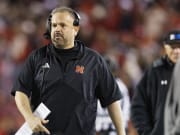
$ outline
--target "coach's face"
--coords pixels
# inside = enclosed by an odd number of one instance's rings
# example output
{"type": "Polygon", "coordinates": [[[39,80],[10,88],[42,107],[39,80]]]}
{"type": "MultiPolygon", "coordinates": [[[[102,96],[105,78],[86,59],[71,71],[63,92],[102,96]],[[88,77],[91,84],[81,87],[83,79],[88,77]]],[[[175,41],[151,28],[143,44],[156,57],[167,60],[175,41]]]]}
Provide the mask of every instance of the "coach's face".
{"type": "Polygon", "coordinates": [[[74,42],[75,36],[76,36],[79,29],[79,27],[75,26],[73,26],[74,19],[72,15],[68,12],[64,11],[65,12],[57,12],[52,15],[51,24],[51,38],[52,42],[56,48],[66,49],[71,48],[74,46],[74,42]]]}
{"type": "Polygon", "coordinates": [[[176,63],[180,56],[180,44],[176,44],[170,45],[166,44],[165,46],[164,44],[165,51],[170,60],[174,63],[176,63]]]}

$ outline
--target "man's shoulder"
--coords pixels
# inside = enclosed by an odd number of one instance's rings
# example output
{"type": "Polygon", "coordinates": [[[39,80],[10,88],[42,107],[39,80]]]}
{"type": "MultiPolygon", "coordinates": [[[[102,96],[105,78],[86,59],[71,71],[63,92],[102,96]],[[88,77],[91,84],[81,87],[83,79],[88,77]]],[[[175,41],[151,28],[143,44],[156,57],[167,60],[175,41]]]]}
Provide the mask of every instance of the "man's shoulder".
{"type": "Polygon", "coordinates": [[[41,47],[36,49],[36,50],[33,51],[38,54],[39,53],[46,53],[47,49],[48,49],[49,45],[45,45],[41,47]]]}
{"type": "Polygon", "coordinates": [[[146,74],[151,74],[151,75],[157,71],[162,70],[163,65],[164,67],[164,63],[162,59],[163,58],[159,58],[155,60],[154,60],[151,65],[151,66],[148,67],[145,71],[146,74]]]}
{"type": "Polygon", "coordinates": [[[46,54],[48,49],[48,45],[44,45],[46,46],[43,46],[32,51],[32,55],[41,55],[46,54]]]}
{"type": "Polygon", "coordinates": [[[164,65],[164,60],[163,59],[165,58],[162,57],[157,59],[153,62],[152,67],[152,68],[156,68],[161,67],[164,65]]]}
{"type": "Polygon", "coordinates": [[[98,52],[97,51],[90,48],[86,47],[85,51],[86,50],[85,54],[87,55],[88,59],[89,57],[93,59],[93,61],[97,61],[94,63],[98,64],[102,64],[105,63],[105,62],[102,55],[98,52]]]}
{"type": "Polygon", "coordinates": [[[88,54],[93,56],[100,57],[101,56],[97,51],[92,49],[88,47],[85,47],[86,54],[87,52],[88,54]]]}
{"type": "Polygon", "coordinates": [[[85,43],[80,40],[75,40],[75,41],[80,47],[81,50],[83,47],[85,52],[83,52],[89,55],[93,55],[98,56],[100,55],[97,51],[90,48],[85,45],[85,43]]]}
{"type": "Polygon", "coordinates": [[[34,50],[30,53],[29,58],[30,59],[34,61],[41,59],[46,56],[47,52],[47,50],[48,46],[45,46],[38,48],[34,50]]]}

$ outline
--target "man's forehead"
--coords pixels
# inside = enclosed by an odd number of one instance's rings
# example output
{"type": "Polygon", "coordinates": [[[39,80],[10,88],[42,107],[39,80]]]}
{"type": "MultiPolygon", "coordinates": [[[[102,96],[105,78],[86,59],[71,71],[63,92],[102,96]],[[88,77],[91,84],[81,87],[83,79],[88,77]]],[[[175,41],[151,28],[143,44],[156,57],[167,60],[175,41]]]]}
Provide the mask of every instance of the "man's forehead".
{"type": "Polygon", "coordinates": [[[172,47],[170,48],[180,48],[180,44],[178,43],[174,44],[169,45],[172,47]]]}
{"type": "Polygon", "coordinates": [[[67,12],[56,12],[58,13],[54,13],[52,16],[52,20],[51,18],[52,22],[56,22],[59,21],[57,22],[66,21],[73,22],[74,20],[74,18],[67,12]]]}
{"type": "Polygon", "coordinates": [[[64,12],[57,12],[52,14],[52,18],[65,17],[73,19],[72,15],[68,12],[66,11],[62,11],[64,12]]]}

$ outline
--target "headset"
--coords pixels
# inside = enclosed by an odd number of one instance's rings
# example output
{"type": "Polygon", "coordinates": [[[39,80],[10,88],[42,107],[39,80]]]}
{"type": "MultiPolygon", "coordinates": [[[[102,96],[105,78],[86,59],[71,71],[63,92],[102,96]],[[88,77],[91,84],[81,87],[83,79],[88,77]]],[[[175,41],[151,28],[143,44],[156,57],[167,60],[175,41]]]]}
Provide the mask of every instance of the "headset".
{"type": "Polygon", "coordinates": [[[51,39],[50,32],[51,34],[51,19],[53,14],[59,12],[66,11],[70,13],[74,18],[73,26],[79,26],[80,24],[80,20],[81,18],[79,14],[74,10],[70,8],[66,7],[58,7],[60,8],[55,8],[48,17],[46,23],[46,32],[42,35],[47,39],[51,39]]]}

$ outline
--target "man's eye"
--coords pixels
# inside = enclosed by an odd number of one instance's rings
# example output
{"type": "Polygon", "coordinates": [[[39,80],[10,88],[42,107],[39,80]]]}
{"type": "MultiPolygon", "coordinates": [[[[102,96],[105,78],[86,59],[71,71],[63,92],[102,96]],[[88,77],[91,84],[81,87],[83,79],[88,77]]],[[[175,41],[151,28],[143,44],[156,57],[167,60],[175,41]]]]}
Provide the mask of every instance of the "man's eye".
{"type": "Polygon", "coordinates": [[[54,24],[51,26],[55,27],[58,25],[54,24]]]}
{"type": "Polygon", "coordinates": [[[65,25],[66,24],[61,24],[61,28],[62,26],[64,29],[65,25]]]}

